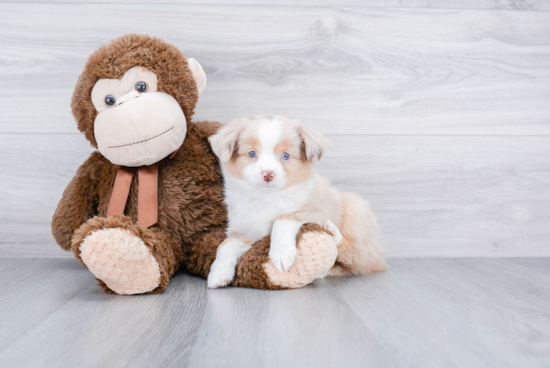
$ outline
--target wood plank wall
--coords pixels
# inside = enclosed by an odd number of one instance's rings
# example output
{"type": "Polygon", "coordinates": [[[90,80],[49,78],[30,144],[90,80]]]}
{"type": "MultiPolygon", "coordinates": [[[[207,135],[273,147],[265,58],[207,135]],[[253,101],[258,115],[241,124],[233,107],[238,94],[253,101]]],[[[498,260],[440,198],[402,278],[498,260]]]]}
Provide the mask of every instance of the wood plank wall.
{"type": "Polygon", "coordinates": [[[320,163],[320,170],[342,189],[357,191],[369,200],[377,213],[389,257],[465,257],[550,256],[550,11],[549,1],[464,0],[384,1],[211,1],[207,4],[173,0],[160,3],[115,1],[94,2],[66,1],[0,2],[0,257],[71,257],[59,249],[50,233],[50,219],[65,186],[92,149],[77,129],[69,109],[71,92],[89,54],[108,40],[130,32],[154,35],[171,42],[203,65],[209,83],[196,110],[196,118],[223,121],[242,115],[278,114],[307,120],[328,136],[333,148],[320,163]]]}

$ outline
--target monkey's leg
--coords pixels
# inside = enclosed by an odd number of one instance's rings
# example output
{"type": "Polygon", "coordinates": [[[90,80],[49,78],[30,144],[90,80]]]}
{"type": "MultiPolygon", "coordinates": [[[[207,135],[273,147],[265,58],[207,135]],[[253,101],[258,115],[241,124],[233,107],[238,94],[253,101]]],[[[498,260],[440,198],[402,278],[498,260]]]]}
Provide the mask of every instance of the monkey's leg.
{"type": "Polygon", "coordinates": [[[192,244],[187,244],[183,250],[183,263],[189,272],[207,278],[212,264],[216,258],[218,246],[227,238],[223,229],[218,229],[210,232],[205,232],[200,240],[195,242],[192,244]]]}
{"type": "Polygon", "coordinates": [[[167,234],[155,228],[145,228],[131,221],[129,217],[118,215],[106,218],[96,217],[89,220],[76,230],[72,238],[72,250],[78,259],[93,273],[106,293],[129,294],[157,293],[165,289],[170,278],[177,269],[182,257],[181,246],[167,234]]]}
{"type": "Polygon", "coordinates": [[[334,264],[337,256],[337,249],[332,236],[318,225],[307,223],[300,228],[297,237],[297,254],[293,265],[286,271],[278,271],[269,258],[270,237],[268,236],[257,242],[241,257],[237,265],[235,277],[233,281],[233,286],[267,289],[275,289],[296,288],[306,286],[318,278],[324,277],[334,264]]]}

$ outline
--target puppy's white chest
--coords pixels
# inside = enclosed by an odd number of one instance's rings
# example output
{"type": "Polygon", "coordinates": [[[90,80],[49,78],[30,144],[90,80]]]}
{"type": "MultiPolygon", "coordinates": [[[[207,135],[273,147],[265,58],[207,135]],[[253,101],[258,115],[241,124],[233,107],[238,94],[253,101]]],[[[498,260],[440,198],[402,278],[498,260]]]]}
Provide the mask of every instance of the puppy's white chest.
{"type": "Polygon", "coordinates": [[[280,215],[297,211],[302,203],[290,203],[282,198],[273,197],[268,199],[250,198],[241,198],[240,203],[235,203],[232,201],[228,201],[228,216],[229,220],[228,231],[240,233],[248,239],[253,240],[257,240],[271,233],[274,221],[280,215]]]}
{"type": "Polygon", "coordinates": [[[316,177],[299,184],[283,190],[264,190],[255,188],[245,185],[239,180],[230,176],[226,176],[225,189],[225,201],[228,207],[228,235],[232,233],[236,233],[248,240],[258,240],[271,233],[274,222],[278,216],[298,211],[307,203],[310,194],[316,185],[317,181],[316,177]]]}

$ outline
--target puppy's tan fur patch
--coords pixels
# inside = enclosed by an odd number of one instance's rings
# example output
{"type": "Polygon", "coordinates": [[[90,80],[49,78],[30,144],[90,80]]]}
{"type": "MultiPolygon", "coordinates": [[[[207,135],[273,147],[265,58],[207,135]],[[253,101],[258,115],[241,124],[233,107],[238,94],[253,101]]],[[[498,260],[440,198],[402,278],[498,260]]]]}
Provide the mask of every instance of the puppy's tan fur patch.
{"type": "Polygon", "coordinates": [[[243,172],[247,165],[251,162],[251,158],[247,156],[250,151],[261,151],[261,143],[256,137],[252,136],[244,136],[240,135],[238,140],[235,149],[229,162],[227,162],[226,167],[230,174],[236,177],[241,178],[243,177],[243,172]]]}

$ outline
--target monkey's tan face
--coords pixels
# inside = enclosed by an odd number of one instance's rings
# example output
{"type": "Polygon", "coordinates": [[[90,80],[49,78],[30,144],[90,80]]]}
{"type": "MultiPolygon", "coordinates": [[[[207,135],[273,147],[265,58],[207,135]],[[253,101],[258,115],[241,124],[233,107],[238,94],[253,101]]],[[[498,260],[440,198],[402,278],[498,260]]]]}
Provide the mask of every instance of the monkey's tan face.
{"type": "Polygon", "coordinates": [[[156,163],[178,149],[183,142],[186,134],[186,120],[183,112],[177,101],[168,94],[157,91],[157,75],[143,67],[134,67],[127,71],[122,79],[101,79],[94,86],[91,93],[92,101],[98,113],[94,125],[94,133],[98,146],[99,152],[114,164],[133,167],[156,163]]]}

